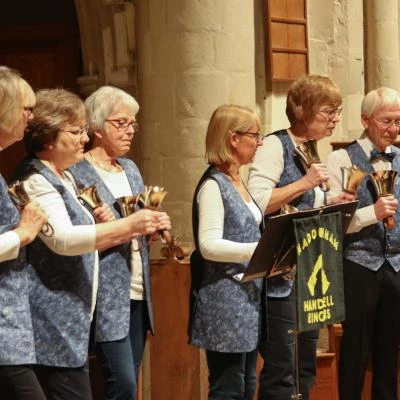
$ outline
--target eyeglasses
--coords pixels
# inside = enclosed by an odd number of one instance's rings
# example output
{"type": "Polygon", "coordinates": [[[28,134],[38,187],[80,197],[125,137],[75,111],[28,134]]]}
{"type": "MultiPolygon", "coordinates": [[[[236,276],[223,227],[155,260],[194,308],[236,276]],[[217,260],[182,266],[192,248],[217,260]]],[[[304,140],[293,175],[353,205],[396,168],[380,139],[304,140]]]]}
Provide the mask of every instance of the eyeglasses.
{"type": "Polygon", "coordinates": [[[391,119],[385,118],[381,119],[377,119],[373,117],[371,117],[377,124],[386,129],[392,126],[393,125],[395,125],[396,128],[400,128],[400,119],[391,119]]]}
{"type": "Polygon", "coordinates": [[[339,108],[327,110],[319,110],[316,112],[324,116],[326,119],[331,120],[336,116],[338,117],[341,115],[343,108],[341,107],[339,108]]]}
{"type": "Polygon", "coordinates": [[[77,130],[71,131],[73,130],[66,130],[60,129],[60,131],[70,133],[73,135],[78,136],[82,135],[86,133],[88,133],[89,129],[89,125],[88,124],[83,127],[77,130]]]}
{"type": "Polygon", "coordinates": [[[251,139],[255,139],[256,142],[261,142],[264,138],[266,135],[259,133],[246,132],[242,132],[236,131],[235,133],[242,136],[247,136],[253,138],[251,139]]]}
{"type": "Polygon", "coordinates": [[[132,120],[122,119],[106,119],[105,121],[110,123],[117,129],[122,132],[127,132],[129,128],[130,125],[135,133],[138,133],[139,129],[139,125],[136,121],[132,120]]]}

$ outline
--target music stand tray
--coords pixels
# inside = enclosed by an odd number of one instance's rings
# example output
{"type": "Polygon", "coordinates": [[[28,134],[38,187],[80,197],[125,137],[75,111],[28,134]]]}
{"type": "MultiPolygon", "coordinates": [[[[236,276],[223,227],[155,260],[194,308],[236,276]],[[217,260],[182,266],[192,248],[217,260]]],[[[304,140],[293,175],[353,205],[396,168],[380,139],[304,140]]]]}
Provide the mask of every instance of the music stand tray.
{"type": "Polygon", "coordinates": [[[297,212],[269,217],[266,221],[266,226],[247,268],[240,280],[242,282],[247,282],[262,277],[269,277],[279,275],[290,272],[296,263],[295,239],[292,221],[295,219],[310,217],[320,214],[327,214],[335,212],[341,212],[343,233],[345,233],[358,206],[358,201],[350,201],[352,202],[341,203],[324,206],[319,208],[303,210],[297,212]]]}

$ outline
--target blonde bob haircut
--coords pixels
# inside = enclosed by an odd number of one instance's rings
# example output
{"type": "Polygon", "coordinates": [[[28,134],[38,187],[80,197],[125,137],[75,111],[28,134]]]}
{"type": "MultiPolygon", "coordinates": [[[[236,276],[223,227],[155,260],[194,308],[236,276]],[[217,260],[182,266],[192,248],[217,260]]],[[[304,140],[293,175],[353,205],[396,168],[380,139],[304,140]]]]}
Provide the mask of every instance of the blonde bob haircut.
{"type": "Polygon", "coordinates": [[[286,113],[291,125],[300,122],[304,122],[311,117],[314,116],[321,106],[327,105],[337,109],[342,103],[342,98],[339,89],[334,82],[327,77],[318,75],[307,75],[299,78],[291,85],[287,97],[286,113]]]}
{"type": "Polygon", "coordinates": [[[17,71],[4,66],[0,66],[0,130],[9,133],[13,131],[23,117],[23,107],[33,107],[35,104],[35,95],[31,87],[20,75],[17,71]]]}
{"type": "Polygon", "coordinates": [[[378,109],[383,108],[387,106],[396,105],[400,106],[400,93],[393,89],[386,87],[381,87],[370,91],[367,93],[363,100],[361,107],[361,114],[367,117],[371,117],[378,109]]]}
{"type": "Polygon", "coordinates": [[[67,124],[73,125],[79,123],[83,118],[86,122],[86,116],[84,104],[80,98],[76,94],[64,89],[41,89],[36,94],[37,102],[33,112],[34,116],[28,123],[25,133],[24,141],[27,153],[32,154],[45,149],[48,145],[53,143],[57,136],[60,130],[64,129],[67,124]]]}
{"type": "Polygon", "coordinates": [[[237,132],[244,133],[249,131],[253,125],[257,125],[257,131],[261,128],[259,116],[256,112],[249,108],[232,104],[230,105],[222,105],[215,110],[210,120],[207,131],[206,138],[206,152],[205,156],[208,164],[217,166],[228,165],[233,161],[230,143],[230,138],[232,133],[237,132]]]}

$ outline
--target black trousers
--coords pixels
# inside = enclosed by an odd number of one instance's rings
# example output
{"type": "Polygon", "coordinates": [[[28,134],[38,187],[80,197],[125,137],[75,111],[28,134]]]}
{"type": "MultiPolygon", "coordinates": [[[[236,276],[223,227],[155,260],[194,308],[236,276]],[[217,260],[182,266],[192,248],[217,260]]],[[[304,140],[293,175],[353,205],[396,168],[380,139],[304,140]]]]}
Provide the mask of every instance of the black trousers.
{"type": "Polygon", "coordinates": [[[46,400],[92,400],[92,395],[90,382],[88,362],[83,367],[75,368],[47,367],[49,366],[36,366],[35,369],[36,373],[46,395],[46,400]]]}
{"type": "MultiPolygon", "coordinates": [[[[289,296],[282,298],[268,297],[267,301],[266,320],[263,324],[262,338],[259,350],[264,362],[259,381],[259,400],[289,400],[292,395],[297,393],[296,380],[297,373],[296,366],[296,335],[291,332],[295,329],[296,313],[296,300],[293,290],[289,296]]],[[[302,400],[309,400],[309,391],[315,383],[316,367],[316,353],[319,331],[314,330],[298,333],[298,361],[299,391],[302,395],[302,400]]]]}
{"type": "Polygon", "coordinates": [[[371,357],[373,370],[372,395],[372,400],[396,400],[397,382],[397,361],[400,327],[400,273],[396,273],[387,262],[376,273],[349,260],[344,260],[344,279],[346,318],[343,324],[343,336],[341,341],[339,375],[339,392],[341,400],[360,400],[362,394],[364,377],[369,358],[371,357]]]}
{"type": "Polygon", "coordinates": [[[206,350],[207,361],[209,372],[209,391],[208,400],[252,400],[255,393],[257,380],[256,375],[256,365],[258,353],[257,349],[246,353],[223,353],[206,350]]]}
{"type": "Polygon", "coordinates": [[[43,391],[35,373],[31,366],[0,366],[0,398],[7,400],[46,400],[46,397],[43,391]]]}

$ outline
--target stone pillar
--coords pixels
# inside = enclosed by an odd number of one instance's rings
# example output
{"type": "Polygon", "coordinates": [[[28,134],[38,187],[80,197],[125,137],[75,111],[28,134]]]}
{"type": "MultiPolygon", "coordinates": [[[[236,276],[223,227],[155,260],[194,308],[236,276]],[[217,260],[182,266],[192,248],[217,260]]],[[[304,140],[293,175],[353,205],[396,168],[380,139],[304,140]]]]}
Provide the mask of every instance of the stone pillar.
{"type": "Polygon", "coordinates": [[[387,86],[399,90],[400,86],[399,39],[399,21],[398,17],[399,11],[399,7],[398,0],[365,0],[365,24],[367,45],[366,48],[367,53],[366,56],[367,61],[366,66],[366,92],[380,86],[387,86]]]}
{"type": "Polygon", "coordinates": [[[234,0],[149,0],[136,2],[137,24],[138,70],[138,95],[141,108],[139,116],[141,169],[147,184],[163,185],[169,191],[165,201],[165,208],[172,217],[174,233],[185,241],[192,241],[191,218],[191,202],[196,183],[205,169],[204,152],[205,135],[208,122],[214,109],[224,103],[235,103],[251,106],[255,106],[254,37],[254,5],[252,1],[234,0]]]}

